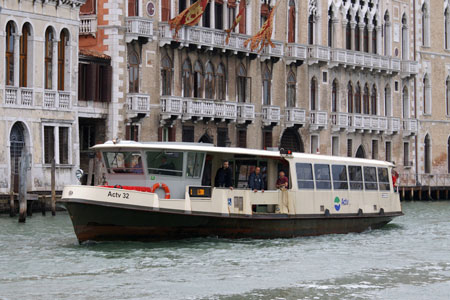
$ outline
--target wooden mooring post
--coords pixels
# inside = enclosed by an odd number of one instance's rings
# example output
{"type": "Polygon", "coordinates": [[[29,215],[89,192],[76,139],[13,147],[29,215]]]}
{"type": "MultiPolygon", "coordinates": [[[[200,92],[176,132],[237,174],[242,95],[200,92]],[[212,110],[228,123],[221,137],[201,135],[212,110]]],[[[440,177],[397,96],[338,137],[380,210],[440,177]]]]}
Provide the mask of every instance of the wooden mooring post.
{"type": "Polygon", "coordinates": [[[56,165],[55,160],[53,157],[51,164],[51,204],[52,216],[55,216],[56,214],[56,194],[55,187],[56,165]]]}
{"type": "Polygon", "coordinates": [[[10,209],[10,217],[14,217],[15,215],[15,206],[14,183],[15,185],[14,178],[15,176],[13,171],[11,169],[11,176],[10,193],[10,203],[9,201],[10,209]]]}
{"type": "Polygon", "coordinates": [[[19,217],[18,221],[21,223],[25,223],[27,214],[27,173],[29,162],[29,157],[26,151],[22,151],[22,153],[19,170],[19,217]]]}
{"type": "Polygon", "coordinates": [[[45,216],[46,214],[46,196],[44,195],[40,195],[39,197],[40,201],[42,216],[45,216]]]}

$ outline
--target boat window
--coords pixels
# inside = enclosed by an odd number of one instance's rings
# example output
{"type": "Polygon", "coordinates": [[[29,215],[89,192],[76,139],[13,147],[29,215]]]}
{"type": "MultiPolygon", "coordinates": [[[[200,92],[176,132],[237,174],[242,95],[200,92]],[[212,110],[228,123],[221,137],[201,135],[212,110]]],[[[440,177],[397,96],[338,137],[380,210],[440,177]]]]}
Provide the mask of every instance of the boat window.
{"type": "Polygon", "coordinates": [[[368,190],[378,190],[377,176],[375,167],[364,167],[364,175],[365,189],[368,190]]]}
{"type": "Polygon", "coordinates": [[[349,166],[348,168],[350,183],[350,189],[353,190],[363,190],[363,184],[362,171],[362,167],[360,166],[349,166]]]}
{"type": "Polygon", "coordinates": [[[386,168],[380,168],[379,166],[378,171],[378,178],[380,190],[389,191],[390,191],[390,186],[388,169],[386,168]]]}
{"type": "Polygon", "coordinates": [[[335,190],[348,190],[347,170],[345,165],[333,165],[332,168],[333,186],[335,190]]]}
{"type": "Polygon", "coordinates": [[[105,158],[107,172],[112,174],[119,173],[142,174],[144,173],[143,170],[141,155],[139,152],[104,152],[103,154],[105,158]]]}
{"type": "Polygon", "coordinates": [[[298,187],[300,189],[314,189],[314,182],[312,170],[312,164],[304,163],[296,163],[296,171],[297,175],[298,187]]]}
{"type": "Polygon", "coordinates": [[[156,151],[146,151],[147,158],[147,162],[148,170],[149,174],[155,174],[173,176],[182,176],[183,162],[183,152],[156,151]]]}
{"type": "Polygon", "coordinates": [[[331,189],[331,181],[329,165],[327,164],[315,164],[314,167],[315,176],[316,184],[316,189],[331,189]]]}
{"type": "Polygon", "coordinates": [[[200,178],[202,171],[203,163],[205,154],[204,153],[194,152],[189,152],[187,158],[187,163],[186,176],[189,178],[200,178]]]}

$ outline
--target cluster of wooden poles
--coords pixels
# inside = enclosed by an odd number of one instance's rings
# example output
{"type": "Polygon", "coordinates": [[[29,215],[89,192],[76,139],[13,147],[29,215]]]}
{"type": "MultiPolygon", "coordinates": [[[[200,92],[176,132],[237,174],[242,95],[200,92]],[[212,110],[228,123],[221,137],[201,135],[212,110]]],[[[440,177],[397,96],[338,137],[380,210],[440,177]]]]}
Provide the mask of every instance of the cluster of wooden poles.
{"type": "MultiPolygon", "coordinates": [[[[10,207],[10,216],[15,218],[16,212],[15,201],[15,197],[18,196],[19,208],[19,217],[18,221],[21,223],[25,223],[26,217],[32,215],[32,205],[33,201],[28,199],[27,186],[27,173],[30,169],[30,155],[23,151],[19,165],[19,176],[18,185],[19,183],[18,193],[15,193],[14,189],[15,183],[15,175],[11,171],[10,197],[9,201],[10,207]]],[[[51,210],[53,217],[56,213],[56,193],[55,186],[56,166],[55,161],[56,160],[52,159],[51,166],[51,210]]],[[[49,193],[37,194],[41,207],[42,215],[46,215],[46,205],[48,194],[49,193]]]]}

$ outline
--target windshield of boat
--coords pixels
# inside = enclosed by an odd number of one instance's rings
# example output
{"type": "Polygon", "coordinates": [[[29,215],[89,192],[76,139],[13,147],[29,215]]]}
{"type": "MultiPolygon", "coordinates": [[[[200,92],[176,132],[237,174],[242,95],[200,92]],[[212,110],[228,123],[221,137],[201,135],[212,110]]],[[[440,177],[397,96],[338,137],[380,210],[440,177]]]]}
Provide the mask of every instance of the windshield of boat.
{"type": "Polygon", "coordinates": [[[108,173],[122,173],[139,174],[143,174],[143,168],[141,156],[140,152],[104,152],[103,155],[105,158],[106,167],[108,173]]]}
{"type": "Polygon", "coordinates": [[[147,165],[149,174],[156,174],[170,176],[177,176],[181,177],[183,168],[183,152],[171,151],[147,151],[146,153],[147,165]]]}

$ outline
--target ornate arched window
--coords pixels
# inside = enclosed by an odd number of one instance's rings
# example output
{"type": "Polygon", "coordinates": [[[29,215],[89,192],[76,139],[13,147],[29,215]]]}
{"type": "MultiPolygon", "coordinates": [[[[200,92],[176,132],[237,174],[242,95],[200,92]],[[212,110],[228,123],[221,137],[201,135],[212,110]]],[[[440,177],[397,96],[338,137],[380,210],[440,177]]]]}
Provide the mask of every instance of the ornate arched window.
{"type": "Polygon", "coordinates": [[[450,47],[450,9],[448,8],[446,8],[444,12],[444,45],[445,49],[449,49],[450,47]]]}
{"type": "Polygon", "coordinates": [[[430,39],[429,38],[430,31],[429,26],[430,26],[429,19],[429,13],[427,3],[424,3],[422,6],[421,10],[422,16],[422,46],[429,46],[430,39]]]}
{"type": "Polygon", "coordinates": [[[60,35],[60,39],[58,43],[58,90],[64,90],[65,88],[65,73],[66,69],[65,67],[66,51],[66,47],[68,44],[69,40],[69,36],[67,30],[63,29],[65,30],[62,30],[60,35]]]}
{"type": "Polygon", "coordinates": [[[129,93],[139,93],[139,59],[137,54],[133,51],[131,51],[129,55],[129,60],[128,65],[129,63],[129,93]]]}
{"type": "Polygon", "coordinates": [[[348,12],[347,15],[346,19],[347,23],[346,28],[346,49],[348,50],[352,50],[352,42],[351,17],[350,12],[348,12]]]}
{"type": "Polygon", "coordinates": [[[391,94],[391,90],[389,84],[385,86],[384,93],[384,102],[385,116],[389,117],[392,116],[392,109],[391,94]]]}
{"type": "Polygon", "coordinates": [[[238,68],[237,77],[237,94],[238,102],[247,102],[247,98],[249,97],[249,93],[248,89],[250,88],[247,76],[247,73],[245,68],[243,64],[240,64],[238,68]]]}
{"type": "Polygon", "coordinates": [[[334,79],[332,85],[332,91],[331,104],[332,112],[337,112],[338,110],[338,84],[336,79],[334,79]]]}
{"type": "Polygon", "coordinates": [[[289,2],[288,15],[288,42],[291,43],[295,43],[296,29],[296,13],[295,0],[290,0],[289,2]]]}
{"type": "Polygon", "coordinates": [[[408,89],[405,85],[402,92],[402,113],[403,119],[408,119],[409,117],[409,96],[408,89]]]}
{"type": "Polygon", "coordinates": [[[217,92],[217,99],[220,100],[226,100],[226,74],[224,65],[221,63],[220,63],[217,69],[216,80],[217,92]]]}
{"type": "Polygon", "coordinates": [[[5,62],[6,80],[5,84],[8,85],[13,86],[14,84],[14,43],[16,32],[14,23],[11,21],[9,22],[8,22],[6,26],[6,30],[5,35],[6,33],[5,54],[6,59],[5,62]]]}
{"type": "Polygon", "coordinates": [[[334,19],[333,12],[331,6],[330,7],[328,11],[328,45],[329,47],[333,47],[333,17],[334,19]]]}
{"type": "Polygon", "coordinates": [[[373,22],[372,40],[372,51],[375,55],[378,51],[378,43],[377,38],[378,40],[378,36],[377,21],[375,16],[373,22]]]}
{"type": "Polygon", "coordinates": [[[377,115],[377,89],[375,83],[372,87],[371,96],[371,114],[373,115],[377,115]]]}
{"type": "Polygon", "coordinates": [[[402,42],[402,59],[404,60],[408,60],[409,56],[408,49],[408,26],[407,21],[406,14],[403,14],[402,21],[402,36],[401,34],[402,42]]]}
{"type": "Polygon", "coordinates": [[[360,51],[362,50],[360,46],[361,44],[360,28],[359,27],[360,23],[360,19],[358,15],[355,18],[356,25],[355,32],[355,49],[353,50],[360,51]]]}
{"type": "Polygon", "coordinates": [[[192,97],[191,80],[192,82],[192,69],[191,64],[189,59],[186,59],[183,64],[182,69],[182,81],[183,93],[183,97],[192,97]]]}
{"type": "Polygon", "coordinates": [[[214,91],[215,93],[214,84],[214,79],[215,77],[214,72],[214,68],[211,62],[209,62],[206,64],[205,83],[205,98],[209,99],[213,99],[215,98],[214,91]]]}
{"type": "Polygon", "coordinates": [[[31,30],[30,25],[29,23],[25,23],[22,29],[22,34],[20,38],[20,69],[19,86],[22,87],[27,87],[28,85],[28,64],[29,38],[31,34],[31,30]]]}
{"type": "Polygon", "coordinates": [[[55,37],[54,30],[50,27],[48,27],[45,34],[45,66],[45,72],[44,85],[45,89],[52,89],[52,85],[53,65],[53,43],[55,39],[55,37]]]}
{"type": "Polygon", "coordinates": [[[314,15],[312,14],[310,14],[308,20],[308,42],[310,45],[314,44],[315,40],[314,37],[315,31],[315,27],[314,29],[315,24],[314,15]]]}
{"type": "Polygon", "coordinates": [[[353,98],[353,87],[351,82],[349,82],[347,86],[347,111],[348,113],[352,113],[354,112],[353,107],[354,103],[353,98]]]}
{"type": "Polygon", "coordinates": [[[369,92],[369,88],[367,84],[366,84],[364,88],[363,101],[363,113],[366,114],[370,114],[370,101],[369,96],[370,98],[369,92]]]}
{"type": "Polygon", "coordinates": [[[263,86],[263,105],[271,105],[271,79],[272,79],[271,75],[272,75],[270,70],[268,66],[266,65],[264,65],[263,72],[263,76],[262,80],[263,86]]]}
{"type": "Polygon", "coordinates": [[[165,56],[164,56],[161,61],[161,77],[162,91],[162,95],[171,95],[172,93],[172,63],[169,57],[165,56]]]}
{"type": "Polygon", "coordinates": [[[355,91],[355,113],[361,114],[361,90],[360,85],[361,84],[357,83],[355,91]]]}
{"type": "Polygon", "coordinates": [[[287,80],[286,92],[287,104],[286,102],[287,107],[295,107],[296,105],[296,77],[294,73],[295,72],[290,71],[288,75],[287,80]]]}
{"type": "Polygon", "coordinates": [[[366,15],[364,19],[364,23],[363,38],[363,43],[364,49],[362,49],[362,51],[367,52],[369,52],[369,34],[368,25],[369,21],[367,15],[366,15]]]}
{"type": "Polygon", "coordinates": [[[194,66],[194,83],[193,87],[194,97],[197,98],[202,98],[203,96],[203,68],[201,63],[197,60],[194,66]]]}
{"type": "Polygon", "coordinates": [[[315,77],[314,76],[311,80],[310,87],[310,110],[313,111],[317,110],[319,109],[317,101],[317,81],[315,77]]]}

